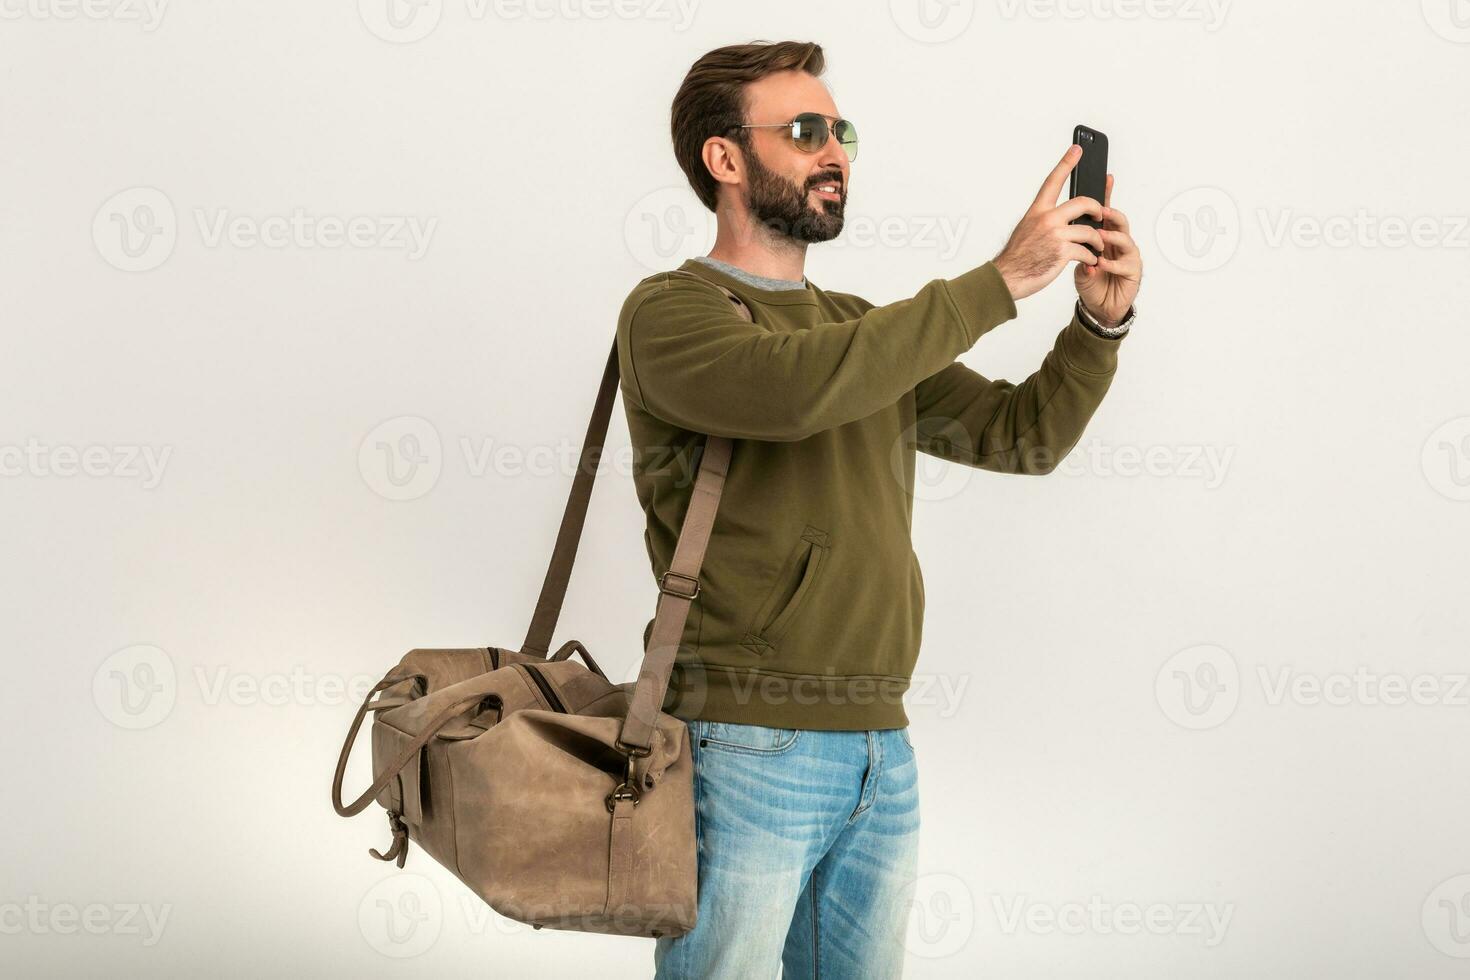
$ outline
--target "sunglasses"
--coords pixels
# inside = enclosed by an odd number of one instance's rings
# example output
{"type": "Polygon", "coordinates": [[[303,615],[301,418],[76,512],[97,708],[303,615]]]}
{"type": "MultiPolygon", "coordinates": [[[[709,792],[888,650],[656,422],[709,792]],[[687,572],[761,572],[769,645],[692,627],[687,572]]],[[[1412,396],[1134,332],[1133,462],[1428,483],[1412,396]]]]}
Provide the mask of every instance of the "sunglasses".
{"type": "Polygon", "coordinates": [[[746,124],[729,127],[733,129],[756,128],[786,128],[794,145],[804,152],[815,153],[825,146],[830,136],[835,136],[850,161],[855,160],[858,149],[858,136],[853,123],[845,119],[824,116],[813,112],[802,112],[788,122],[768,124],[746,124]],[[832,121],[829,129],[829,117],[832,121]]]}

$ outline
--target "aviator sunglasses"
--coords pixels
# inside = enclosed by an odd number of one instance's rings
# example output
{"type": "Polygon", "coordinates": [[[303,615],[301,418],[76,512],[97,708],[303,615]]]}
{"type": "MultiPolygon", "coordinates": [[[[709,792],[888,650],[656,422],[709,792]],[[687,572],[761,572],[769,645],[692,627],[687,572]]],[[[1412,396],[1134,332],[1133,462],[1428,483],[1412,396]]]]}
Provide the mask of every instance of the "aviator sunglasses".
{"type": "Polygon", "coordinates": [[[858,149],[858,138],[856,130],[851,121],[834,117],[827,117],[814,112],[802,112],[788,122],[767,124],[746,124],[729,127],[733,129],[785,127],[795,147],[805,152],[814,153],[826,145],[829,135],[835,137],[850,161],[855,160],[858,149]],[[829,130],[828,119],[833,119],[829,130]]]}

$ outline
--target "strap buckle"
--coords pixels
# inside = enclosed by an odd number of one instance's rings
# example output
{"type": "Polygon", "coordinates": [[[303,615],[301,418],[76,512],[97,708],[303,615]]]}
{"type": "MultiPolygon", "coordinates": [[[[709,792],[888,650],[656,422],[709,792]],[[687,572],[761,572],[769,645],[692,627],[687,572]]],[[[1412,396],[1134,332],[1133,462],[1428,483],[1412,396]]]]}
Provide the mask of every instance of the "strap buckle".
{"type": "Polygon", "coordinates": [[[636,807],[640,801],[641,795],[635,785],[635,755],[629,754],[627,761],[627,769],[625,778],[605,799],[605,803],[609,812],[613,813],[616,803],[621,802],[630,802],[636,807]]]}
{"type": "Polygon", "coordinates": [[[701,586],[698,578],[674,572],[670,570],[659,577],[658,584],[660,593],[671,595],[692,600],[700,594],[701,586]],[[692,591],[685,592],[669,588],[667,581],[671,576],[692,583],[692,591]]]}
{"type": "Polygon", "coordinates": [[[652,746],[642,747],[635,746],[624,742],[619,736],[614,743],[616,749],[624,753],[629,759],[629,764],[631,767],[631,759],[645,757],[651,755],[652,746]]]}

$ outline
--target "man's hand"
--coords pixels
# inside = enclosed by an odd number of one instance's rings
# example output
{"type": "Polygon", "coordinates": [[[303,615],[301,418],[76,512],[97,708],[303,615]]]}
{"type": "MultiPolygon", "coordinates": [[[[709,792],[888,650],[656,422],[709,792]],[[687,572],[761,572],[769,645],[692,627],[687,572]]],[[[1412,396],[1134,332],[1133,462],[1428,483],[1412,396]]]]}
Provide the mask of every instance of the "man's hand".
{"type": "Polygon", "coordinates": [[[1088,312],[1105,327],[1116,326],[1127,314],[1139,290],[1141,275],[1141,255],[1130,234],[1128,219],[1122,212],[1110,207],[1114,178],[1110,173],[1106,178],[1102,238],[1106,244],[1102,256],[1095,264],[1075,267],[1074,278],[1079,297],[1088,312]]]}
{"type": "MultiPolygon", "coordinates": [[[[1084,214],[1104,221],[1105,206],[1094,199],[1078,196],[1058,206],[1057,202],[1069,174],[1081,157],[1081,147],[1073,143],[1044,182],[1035,200],[1015,228],[1004,248],[993,260],[1015,301],[1033,294],[1052,282],[1070,261],[1079,262],[1079,277],[1083,266],[1092,266],[1100,261],[1083,243],[1088,243],[1101,252],[1107,247],[1103,233],[1089,226],[1069,223],[1084,214]]],[[[1097,313],[1097,308],[1088,303],[1089,310],[1097,313]]]]}

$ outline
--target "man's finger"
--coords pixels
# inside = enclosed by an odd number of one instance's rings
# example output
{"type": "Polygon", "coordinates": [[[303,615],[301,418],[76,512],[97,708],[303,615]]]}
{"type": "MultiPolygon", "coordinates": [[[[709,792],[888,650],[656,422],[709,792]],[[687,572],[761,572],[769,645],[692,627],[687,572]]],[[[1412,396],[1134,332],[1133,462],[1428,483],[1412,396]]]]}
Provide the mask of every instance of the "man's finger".
{"type": "Polygon", "coordinates": [[[1125,232],[1104,228],[1101,233],[1103,238],[1118,256],[1133,254],[1138,251],[1134,240],[1125,232]]]}
{"type": "Polygon", "coordinates": [[[1069,223],[1082,215],[1088,215],[1101,221],[1105,212],[1104,206],[1091,197],[1079,196],[1057,206],[1055,210],[1058,216],[1069,223]]]}
{"type": "Polygon", "coordinates": [[[1130,232],[1129,222],[1126,215],[1122,211],[1109,207],[1105,207],[1104,218],[1105,227],[1113,228],[1125,232],[1130,232]]]}
{"type": "Polygon", "coordinates": [[[1065,261],[1076,261],[1089,266],[1095,265],[1101,260],[1082,244],[1071,243],[1063,246],[1062,256],[1065,261]]]}
{"type": "Polygon", "coordinates": [[[1098,260],[1097,267],[1104,272],[1127,280],[1134,281],[1138,279],[1138,265],[1129,259],[1112,259],[1104,257],[1098,260]]]}
{"type": "Polygon", "coordinates": [[[1110,205],[1111,198],[1114,184],[1114,176],[1110,173],[1106,175],[1105,186],[1105,191],[1103,203],[1105,207],[1110,205]]]}
{"type": "Polygon", "coordinates": [[[1063,233],[1067,241],[1090,244],[1099,252],[1105,251],[1106,243],[1101,231],[1084,224],[1067,225],[1063,233]]]}
{"type": "Polygon", "coordinates": [[[1081,147],[1072,143],[1060,161],[1046,179],[1033,203],[1033,208],[1050,208],[1056,204],[1069,174],[1081,157],[1081,147]]]}

